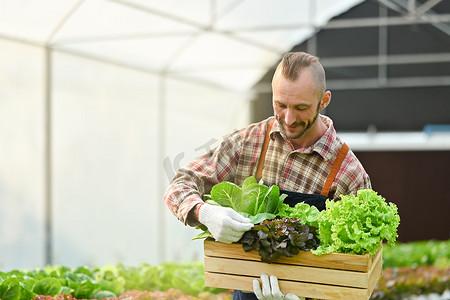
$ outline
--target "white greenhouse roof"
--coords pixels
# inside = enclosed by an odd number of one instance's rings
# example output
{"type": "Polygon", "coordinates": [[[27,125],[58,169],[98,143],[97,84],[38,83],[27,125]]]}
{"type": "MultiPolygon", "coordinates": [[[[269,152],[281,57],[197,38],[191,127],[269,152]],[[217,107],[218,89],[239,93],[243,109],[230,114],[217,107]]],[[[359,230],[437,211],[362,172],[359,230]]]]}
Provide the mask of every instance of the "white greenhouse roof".
{"type": "Polygon", "coordinates": [[[198,81],[236,91],[245,91],[252,87],[271,66],[279,60],[282,54],[306,39],[333,17],[346,11],[362,1],[358,0],[283,0],[279,1],[267,0],[172,0],[168,1],[144,0],[0,0],[0,39],[12,40],[41,46],[53,50],[108,62],[149,72],[189,80],[198,81]]]}

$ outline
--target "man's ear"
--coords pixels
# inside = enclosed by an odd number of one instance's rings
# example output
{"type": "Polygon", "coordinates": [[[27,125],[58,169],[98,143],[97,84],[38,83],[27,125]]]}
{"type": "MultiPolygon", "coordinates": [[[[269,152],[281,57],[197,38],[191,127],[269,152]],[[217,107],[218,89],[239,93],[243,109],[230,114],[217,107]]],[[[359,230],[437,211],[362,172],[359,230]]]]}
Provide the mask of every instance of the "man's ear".
{"type": "Polygon", "coordinates": [[[327,90],[323,94],[320,103],[320,108],[321,110],[327,107],[329,104],[331,100],[331,92],[327,90]]]}

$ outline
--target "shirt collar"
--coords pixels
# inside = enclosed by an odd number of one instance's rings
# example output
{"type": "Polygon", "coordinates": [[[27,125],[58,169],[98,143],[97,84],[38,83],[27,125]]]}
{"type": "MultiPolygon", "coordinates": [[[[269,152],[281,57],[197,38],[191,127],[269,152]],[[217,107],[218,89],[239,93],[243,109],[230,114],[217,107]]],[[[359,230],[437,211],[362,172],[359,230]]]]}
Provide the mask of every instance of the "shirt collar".
{"type": "MultiPolygon", "coordinates": [[[[334,156],[335,152],[340,149],[337,149],[340,144],[337,140],[336,132],[333,125],[333,121],[328,117],[320,114],[319,116],[327,126],[328,128],[322,137],[314,144],[308,147],[295,150],[297,152],[305,154],[309,154],[313,152],[316,152],[323,157],[325,161],[329,160],[334,156]]],[[[275,134],[287,141],[284,135],[281,131],[281,127],[276,120],[271,130],[270,137],[273,141],[275,138],[275,134]]]]}

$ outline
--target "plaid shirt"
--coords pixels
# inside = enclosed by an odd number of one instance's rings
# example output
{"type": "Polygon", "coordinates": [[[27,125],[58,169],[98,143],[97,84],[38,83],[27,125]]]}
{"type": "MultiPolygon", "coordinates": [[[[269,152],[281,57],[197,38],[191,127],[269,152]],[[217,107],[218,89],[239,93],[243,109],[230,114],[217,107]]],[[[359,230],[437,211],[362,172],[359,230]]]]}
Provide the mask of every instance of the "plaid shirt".
{"type": "MultiPolygon", "coordinates": [[[[233,133],[226,137],[219,146],[177,171],[164,196],[164,200],[169,208],[176,217],[185,224],[195,226],[199,224],[194,213],[190,213],[196,204],[203,202],[202,195],[210,193],[212,186],[223,181],[229,181],[239,185],[249,176],[255,176],[268,124],[273,116],[261,122],[256,123],[233,133]]],[[[326,133],[312,146],[295,150],[292,145],[284,136],[277,121],[274,123],[270,133],[270,140],[266,155],[262,177],[265,183],[278,185],[282,189],[311,194],[320,194],[330,171],[343,142],[337,135],[330,118],[319,115],[328,127],[326,133]]],[[[336,200],[342,194],[356,194],[356,190],[371,188],[370,178],[352,151],[350,149],[343,162],[329,191],[328,198],[336,200]]]]}

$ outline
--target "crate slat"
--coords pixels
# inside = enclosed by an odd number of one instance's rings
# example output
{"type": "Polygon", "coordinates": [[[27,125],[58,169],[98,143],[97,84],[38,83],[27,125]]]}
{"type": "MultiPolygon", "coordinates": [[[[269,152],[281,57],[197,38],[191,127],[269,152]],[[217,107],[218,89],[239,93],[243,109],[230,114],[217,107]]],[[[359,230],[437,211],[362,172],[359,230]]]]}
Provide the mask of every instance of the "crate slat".
{"type": "MultiPolygon", "coordinates": [[[[336,285],[365,288],[369,288],[369,282],[368,273],[312,267],[273,263],[264,265],[265,273],[277,276],[278,279],[284,279],[298,281],[306,281],[316,283],[326,283],[336,285]]],[[[261,263],[256,261],[213,257],[205,257],[204,262],[205,271],[219,273],[238,274],[248,276],[259,277],[261,274],[261,263]]]]}
{"type": "Polygon", "coordinates": [[[374,289],[382,274],[382,248],[380,248],[380,249],[374,256],[371,270],[369,272],[369,289],[368,287],[369,294],[369,298],[372,293],[374,289]]]}
{"type": "MultiPolygon", "coordinates": [[[[334,269],[352,270],[355,271],[367,272],[371,266],[371,256],[367,254],[365,255],[354,255],[338,253],[327,254],[319,256],[315,255],[308,251],[300,251],[299,254],[293,257],[282,257],[274,262],[280,263],[302,265],[321,267],[327,268],[331,266],[334,269]]],[[[226,244],[210,240],[205,240],[204,245],[204,254],[208,256],[215,256],[250,260],[261,261],[260,254],[256,251],[245,252],[242,247],[242,244],[232,243],[234,244],[226,244]]]]}
{"type": "MultiPolygon", "coordinates": [[[[279,280],[279,284],[280,288],[283,293],[292,293],[299,296],[320,299],[347,299],[345,300],[353,299],[369,299],[368,289],[361,289],[328,285],[283,280],[279,280]]],[[[228,289],[232,289],[250,292],[253,291],[252,285],[253,279],[260,277],[254,277],[206,272],[205,275],[205,285],[215,287],[219,285],[223,288],[228,289]]]]}

